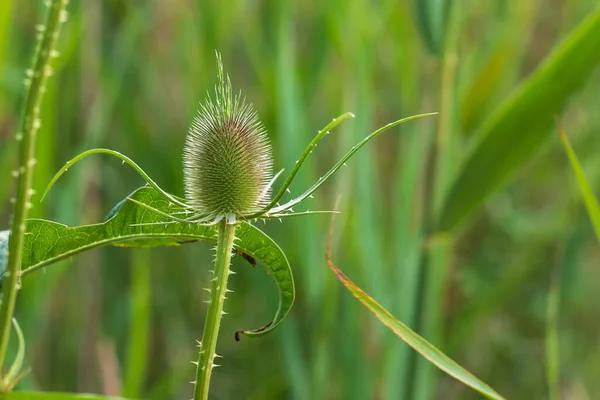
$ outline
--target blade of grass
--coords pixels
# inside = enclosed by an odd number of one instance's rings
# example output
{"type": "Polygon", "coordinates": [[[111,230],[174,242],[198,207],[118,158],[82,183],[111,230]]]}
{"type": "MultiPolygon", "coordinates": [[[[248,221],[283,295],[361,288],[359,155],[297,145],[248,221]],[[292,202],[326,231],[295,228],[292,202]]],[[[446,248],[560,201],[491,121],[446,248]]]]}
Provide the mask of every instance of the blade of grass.
{"type": "MultiPolygon", "coordinates": [[[[432,127],[428,126],[419,126],[418,131],[402,136],[401,143],[398,179],[396,186],[398,191],[395,203],[397,217],[394,226],[396,230],[395,247],[395,258],[396,262],[394,268],[397,275],[395,283],[398,292],[395,297],[396,307],[393,312],[401,319],[405,321],[416,321],[416,305],[419,270],[420,266],[422,233],[421,229],[422,218],[419,206],[421,202],[420,193],[420,172],[423,168],[423,161],[426,157],[426,131],[432,127]]],[[[399,350],[390,350],[387,355],[389,361],[384,380],[386,386],[385,393],[385,399],[391,399],[397,397],[397,393],[409,386],[408,380],[411,374],[412,367],[410,363],[413,356],[412,351],[408,346],[392,337],[389,339],[390,345],[385,347],[399,350]]],[[[414,329],[414,325],[409,326],[414,329]]]]}
{"type": "MultiPolygon", "coordinates": [[[[563,257],[559,256],[551,276],[547,299],[546,316],[546,331],[545,346],[546,368],[546,377],[548,388],[549,400],[560,400],[560,380],[559,357],[558,317],[560,301],[560,290],[562,273],[563,257]]],[[[562,256],[562,251],[558,253],[562,256]]]]}
{"type": "Polygon", "coordinates": [[[564,107],[569,97],[577,91],[600,63],[600,5],[559,44],[543,63],[483,125],[476,138],[476,142],[454,181],[442,210],[438,226],[439,231],[453,231],[462,224],[484,201],[487,197],[504,183],[516,169],[528,160],[549,138],[547,134],[552,125],[552,116],[558,114],[564,107]]]}
{"type": "Polygon", "coordinates": [[[360,288],[340,271],[331,260],[331,246],[333,235],[333,223],[334,219],[332,218],[326,255],[326,260],[328,265],[331,270],[351,294],[358,300],[385,325],[393,332],[430,362],[449,375],[477,391],[488,398],[493,399],[503,399],[503,397],[496,392],[488,385],[483,382],[448,357],[439,350],[398,320],[390,313],[360,288]]]}
{"type": "MultiPolygon", "coordinates": [[[[424,239],[427,243],[422,248],[421,263],[417,284],[417,296],[414,326],[419,333],[437,346],[441,346],[443,325],[443,311],[450,260],[452,253],[452,243],[445,240],[432,240],[439,210],[447,188],[453,164],[453,150],[457,137],[456,96],[461,14],[461,8],[453,2],[449,5],[448,29],[445,36],[441,73],[439,101],[440,117],[437,121],[434,138],[431,142],[425,169],[425,185],[423,194],[424,208],[423,226],[424,230],[424,239]]],[[[416,358],[413,352],[411,370],[414,374],[414,378],[409,380],[407,388],[407,398],[422,400],[433,399],[437,388],[437,372],[433,366],[421,358],[416,358]]]]}
{"type": "MultiPolygon", "coordinates": [[[[285,165],[295,165],[298,150],[304,148],[312,137],[302,116],[307,115],[302,96],[302,86],[298,75],[299,65],[297,43],[295,14],[297,10],[294,2],[282,1],[277,3],[272,17],[271,32],[276,33],[274,61],[275,95],[276,130],[286,135],[277,137],[276,147],[285,165]]],[[[301,276],[305,289],[304,304],[310,312],[319,310],[323,298],[322,269],[318,267],[318,250],[319,236],[314,234],[314,226],[306,220],[294,219],[289,222],[291,231],[295,233],[288,236],[289,243],[299,250],[295,255],[296,260],[308,267],[301,270],[301,276]]],[[[309,364],[312,364],[312,354],[307,355],[300,351],[305,343],[309,342],[312,337],[303,342],[299,335],[281,335],[285,368],[290,374],[291,393],[297,400],[308,400],[316,397],[309,364]]],[[[313,165],[309,162],[302,173],[295,180],[295,184],[304,187],[312,181],[315,174],[313,165]]],[[[294,320],[294,325],[299,326],[302,322],[294,320]]],[[[289,189],[294,193],[294,186],[289,189]]]]}
{"type": "Polygon", "coordinates": [[[127,347],[126,368],[125,370],[123,396],[133,398],[140,398],[143,394],[143,385],[147,370],[148,360],[147,350],[149,341],[149,334],[151,306],[150,296],[151,292],[151,279],[150,270],[151,258],[149,249],[137,249],[133,254],[131,278],[130,303],[130,316],[129,343],[127,347]]]}
{"type": "Polygon", "coordinates": [[[424,41],[431,52],[435,54],[440,54],[442,50],[444,41],[444,36],[448,4],[453,1],[441,0],[415,0],[415,3],[418,25],[424,41]]]}
{"type": "Polygon", "coordinates": [[[590,186],[577,156],[572,147],[566,134],[559,124],[559,131],[565,150],[574,173],[590,219],[597,237],[600,242],[600,205],[590,186]]]}
{"type": "MultiPolygon", "coordinates": [[[[385,304],[389,306],[389,287],[384,269],[383,210],[379,206],[380,181],[376,149],[372,144],[356,155],[350,163],[350,170],[345,172],[351,176],[351,182],[347,196],[351,198],[355,212],[348,215],[349,239],[351,243],[363,243],[353,249],[356,262],[353,269],[367,279],[366,285],[371,289],[378,288],[385,304]]],[[[372,57],[364,57],[369,51],[372,33],[368,22],[375,16],[376,3],[363,0],[348,2],[346,19],[350,22],[344,28],[346,61],[350,67],[347,72],[351,75],[352,84],[345,87],[345,95],[348,107],[357,111],[356,120],[351,124],[350,135],[354,142],[360,140],[373,123],[376,96],[373,95],[373,77],[376,64],[372,57]]],[[[344,360],[347,364],[343,373],[349,382],[344,384],[345,388],[342,397],[353,400],[372,398],[376,390],[376,378],[379,366],[368,367],[365,363],[368,353],[379,354],[381,350],[377,344],[381,341],[383,330],[381,326],[365,324],[358,314],[349,318],[348,325],[355,331],[346,337],[343,347],[345,354],[344,360]],[[373,343],[360,350],[353,348],[354,344],[367,342],[362,340],[365,335],[373,343]]],[[[349,303],[345,298],[345,309],[349,303]]]]}

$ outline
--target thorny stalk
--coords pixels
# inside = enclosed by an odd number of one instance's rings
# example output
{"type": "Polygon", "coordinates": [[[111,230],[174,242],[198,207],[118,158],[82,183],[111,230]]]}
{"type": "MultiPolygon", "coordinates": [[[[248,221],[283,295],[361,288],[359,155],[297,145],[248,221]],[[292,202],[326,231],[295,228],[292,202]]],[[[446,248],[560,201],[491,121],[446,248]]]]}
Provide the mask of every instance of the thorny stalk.
{"type": "Polygon", "coordinates": [[[69,0],[47,0],[48,12],[45,24],[36,26],[38,41],[33,63],[33,68],[26,71],[25,84],[27,88],[27,97],[20,131],[16,135],[16,139],[19,143],[18,165],[13,174],[17,181],[17,189],[14,201],[14,211],[12,215],[8,261],[3,280],[3,290],[2,303],[0,307],[0,368],[4,365],[10,334],[11,326],[19,283],[22,252],[26,227],[25,223],[29,210],[32,206],[31,197],[34,192],[31,186],[35,161],[35,148],[36,136],[41,124],[39,119],[41,99],[45,90],[46,79],[53,73],[49,61],[57,55],[55,48],[61,26],[67,19],[66,7],[69,0]]]}
{"type": "Polygon", "coordinates": [[[210,289],[206,289],[210,292],[210,297],[208,301],[209,307],[205,322],[202,340],[199,345],[199,354],[197,365],[196,379],[194,383],[194,393],[193,400],[204,400],[208,399],[209,387],[212,370],[216,366],[215,359],[219,356],[215,353],[221,319],[224,314],[223,305],[228,291],[227,286],[228,276],[233,273],[230,269],[230,265],[237,224],[227,224],[226,220],[221,220],[218,225],[218,238],[216,250],[215,267],[210,289]]]}

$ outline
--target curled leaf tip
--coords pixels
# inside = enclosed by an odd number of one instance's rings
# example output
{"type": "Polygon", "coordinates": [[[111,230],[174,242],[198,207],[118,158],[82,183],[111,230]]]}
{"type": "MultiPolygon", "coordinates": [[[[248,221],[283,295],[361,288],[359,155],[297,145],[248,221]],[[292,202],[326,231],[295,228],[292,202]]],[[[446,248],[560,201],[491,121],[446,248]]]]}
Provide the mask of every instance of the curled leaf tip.
{"type": "Polygon", "coordinates": [[[273,323],[272,321],[267,324],[263,326],[260,328],[252,330],[237,330],[234,335],[236,342],[240,342],[240,334],[243,334],[249,336],[255,336],[267,331],[267,330],[273,323]]]}

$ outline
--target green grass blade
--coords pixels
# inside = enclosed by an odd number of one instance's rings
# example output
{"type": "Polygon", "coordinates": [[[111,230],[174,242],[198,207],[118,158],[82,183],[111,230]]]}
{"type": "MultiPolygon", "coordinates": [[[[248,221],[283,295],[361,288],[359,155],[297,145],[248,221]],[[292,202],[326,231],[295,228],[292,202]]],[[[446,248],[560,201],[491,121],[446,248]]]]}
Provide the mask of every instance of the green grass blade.
{"type": "Polygon", "coordinates": [[[397,319],[351,281],[328,259],[328,263],[330,268],[349,291],[385,325],[405,342],[422,355],[426,359],[451,376],[469,386],[487,397],[491,399],[504,399],[489,386],[477,378],[448,357],[397,319]]]}
{"type": "Polygon", "coordinates": [[[415,3],[418,26],[424,41],[431,52],[435,54],[439,54],[443,46],[448,4],[447,0],[416,0],[415,3]]]}
{"type": "MultiPolygon", "coordinates": [[[[166,213],[181,211],[154,188],[142,187],[120,202],[109,214],[108,220],[102,224],[86,225],[72,228],[55,222],[38,219],[28,220],[23,256],[22,273],[23,277],[44,267],[87,250],[109,245],[127,247],[146,247],[173,246],[201,240],[216,242],[216,227],[193,224],[161,224],[171,221],[127,199],[130,199],[166,213]]],[[[250,336],[261,336],[271,331],[281,323],[293,305],[295,294],[294,282],[289,262],[280,247],[270,238],[257,228],[247,223],[243,222],[236,232],[238,239],[234,246],[236,250],[262,263],[273,277],[279,289],[279,306],[273,321],[258,330],[241,330],[236,333],[236,337],[241,333],[250,336]]],[[[4,235],[0,235],[0,250],[4,245],[4,235]]],[[[5,266],[1,264],[0,270],[5,266]]]]}
{"type": "Polygon", "coordinates": [[[469,386],[487,397],[491,399],[504,399],[497,392],[448,357],[397,319],[390,313],[366,293],[357,286],[349,279],[328,259],[328,265],[337,277],[351,293],[381,321],[385,325],[405,342],[422,355],[426,359],[451,376],[469,386]]]}
{"type": "Polygon", "coordinates": [[[328,265],[331,270],[342,283],[352,294],[357,299],[385,325],[406,343],[419,353],[430,362],[449,375],[491,399],[502,399],[504,398],[491,388],[491,387],[474,376],[404,324],[398,320],[389,312],[353,282],[340,270],[336,266],[331,260],[331,244],[333,233],[333,222],[330,230],[329,245],[327,250],[326,259],[328,265]]]}
{"type": "Polygon", "coordinates": [[[142,388],[149,367],[147,350],[150,337],[151,315],[152,311],[151,302],[151,265],[152,261],[150,249],[137,249],[132,256],[131,286],[129,303],[130,325],[124,372],[123,395],[130,398],[142,397],[143,393],[142,388]]]}
{"type": "Polygon", "coordinates": [[[2,398],[6,400],[128,400],[126,398],[91,394],[79,394],[63,393],[41,392],[12,392],[4,395],[2,398]]]}
{"type": "Polygon", "coordinates": [[[600,242],[600,205],[590,186],[577,156],[572,147],[568,138],[563,129],[559,127],[561,138],[579,187],[589,216],[598,239],[600,242]]]}
{"type": "Polygon", "coordinates": [[[560,400],[560,354],[558,326],[559,322],[560,296],[560,290],[562,275],[562,258],[557,264],[552,274],[547,297],[546,316],[545,359],[546,357],[546,377],[548,388],[549,400],[560,400]]]}
{"type": "Polygon", "coordinates": [[[563,109],[569,97],[577,91],[600,63],[600,5],[590,16],[571,32],[546,60],[483,125],[472,151],[462,166],[450,189],[441,213],[438,226],[440,231],[449,231],[454,229],[479,207],[486,197],[501,186],[519,166],[529,160],[536,150],[549,138],[548,133],[552,125],[552,117],[563,109]]]}

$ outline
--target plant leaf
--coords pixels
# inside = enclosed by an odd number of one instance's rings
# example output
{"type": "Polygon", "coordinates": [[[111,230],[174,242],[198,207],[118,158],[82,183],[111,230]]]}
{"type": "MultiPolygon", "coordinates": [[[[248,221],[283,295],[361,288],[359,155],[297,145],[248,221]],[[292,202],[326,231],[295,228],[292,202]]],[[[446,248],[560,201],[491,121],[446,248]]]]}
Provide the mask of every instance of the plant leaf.
{"type": "Polygon", "coordinates": [[[537,69],[483,125],[477,136],[476,143],[460,170],[450,189],[441,213],[438,226],[438,231],[450,231],[454,229],[479,207],[486,197],[501,186],[519,166],[526,162],[545,141],[552,126],[553,116],[560,113],[570,96],[578,90],[600,63],[600,5],[592,14],[568,35],[564,40],[537,69]]]}
{"type": "Polygon", "coordinates": [[[28,371],[21,372],[21,368],[25,357],[25,342],[23,334],[21,329],[16,319],[13,317],[12,322],[14,327],[17,334],[18,344],[18,348],[17,353],[15,359],[8,372],[4,380],[10,383],[11,390],[28,371]]]}
{"type": "MultiPolygon", "coordinates": [[[[38,219],[28,220],[22,267],[22,278],[37,270],[86,250],[109,245],[127,247],[146,247],[173,246],[200,240],[216,242],[216,227],[193,224],[172,223],[169,219],[151,211],[147,206],[164,213],[180,212],[184,209],[168,201],[160,191],[150,187],[142,187],[120,202],[109,214],[105,223],[76,227],[72,228],[55,222],[38,219]],[[128,199],[141,203],[147,207],[144,207],[128,199]]],[[[243,221],[235,234],[239,239],[234,246],[235,250],[263,263],[278,285],[279,291],[279,306],[275,317],[272,322],[256,330],[241,330],[236,333],[236,338],[242,333],[251,336],[258,336],[268,333],[280,324],[291,308],[294,301],[295,291],[291,269],[285,254],[273,240],[257,228],[243,221]]]]}
{"type": "MultiPolygon", "coordinates": [[[[334,119],[322,129],[317,134],[309,144],[295,164],[295,165],[290,174],[278,192],[264,209],[269,210],[274,207],[285,194],[287,190],[290,186],[301,167],[308,156],[321,140],[333,129],[347,119],[354,118],[354,114],[347,112],[334,119]]],[[[256,214],[261,215],[262,211],[256,214]]]]}
{"type": "Polygon", "coordinates": [[[559,126],[560,135],[572,168],[576,178],[589,216],[598,239],[600,242],[600,205],[589,184],[578,158],[571,145],[568,138],[563,129],[559,126]]]}
{"type": "Polygon", "coordinates": [[[184,204],[174,196],[166,192],[152,180],[148,174],[132,160],[128,157],[121,153],[110,149],[98,148],[85,151],[81,153],[65,163],[65,164],[53,177],[47,186],[42,196],[41,201],[43,201],[48,194],[50,190],[61,176],[77,163],[90,155],[99,154],[107,154],[115,157],[121,159],[123,164],[127,163],[129,165],[147,182],[147,184],[154,188],[166,198],[179,205],[183,206],[184,204]]]}
{"type": "Polygon", "coordinates": [[[113,397],[100,395],[88,394],[55,393],[51,392],[13,392],[3,395],[2,399],[9,400],[126,400],[125,398],[119,397],[113,397]]]}
{"type": "Polygon", "coordinates": [[[385,325],[406,343],[419,353],[426,359],[449,375],[474,389],[490,399],[505,399],[488,385],[477,378],[443,353],[430,343],[394,317],[394,316],[348,278],[342,271],[338,269],[331,259],[331,246],[333,234],[333,217],[329,235],[329,242],[326,255],[326,260],[328,265],[331,270],[342,283],[352,294],[357,299],[385,325]]]}
{"type": "Polygon", "coordinates": [[[342,167],[356,152],[370,141],[379,135],[392,128],[405,122],[424,117],[437,115],[437,112],[414,115],[392,122],[378,129],[362,139],[359,143],[354,146],[324,175],[306,191],[298,197],[280,206],[272,208],[271,213],[276,213],[287,210],[300,203],[309,197],[330,177],[342,167]]]}

